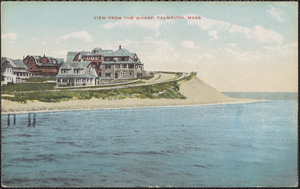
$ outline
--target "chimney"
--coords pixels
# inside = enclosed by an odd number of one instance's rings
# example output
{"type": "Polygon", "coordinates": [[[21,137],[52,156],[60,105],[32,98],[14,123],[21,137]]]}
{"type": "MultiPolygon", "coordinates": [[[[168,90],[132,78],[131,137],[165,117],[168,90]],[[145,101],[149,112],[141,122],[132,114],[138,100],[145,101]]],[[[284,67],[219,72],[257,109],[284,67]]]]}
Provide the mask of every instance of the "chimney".
{"type": "Polygon", "coordinates": [[[44,56],[45,58],[45,53],[44,56]]]}
{"type": "Polygon", "coordinates": [[[119,45],[119,50],[121,50],[121,45],[119,45]]]}

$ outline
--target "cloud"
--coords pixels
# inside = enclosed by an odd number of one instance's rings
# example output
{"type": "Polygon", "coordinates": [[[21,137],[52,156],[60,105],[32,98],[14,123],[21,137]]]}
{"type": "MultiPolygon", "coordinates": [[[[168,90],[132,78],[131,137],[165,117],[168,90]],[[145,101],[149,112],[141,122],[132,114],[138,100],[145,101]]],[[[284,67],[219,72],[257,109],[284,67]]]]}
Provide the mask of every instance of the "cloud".
{"type": "Polygon", "coordinates": [[[2,39],[5,40],[9,40],[7,41],[12,42],[17,38],[17,34],[15,33],[5,33],[7,34],[2,34],[2,39]]]}
{"type": "Polygon", "coordinates": [[[281,44],[283,42],[284,38],[283,36],[272,30],[269,30],[264,28],[260,26],[256,26],[252,28],[253,33],[254,33],[257,40],[262,43],[274,42],[278,44],[281,44]]]}
{"type": "Polygon", "coordinates": [[[65,59],[69,50],[60,50],[56,51],[50,51],[49,54],[53,54],[55,56],[53,57],[60,58],[64,58],[65,59]]]}
{"type": "Polygon", "coordinates": [[[184,41],[181,43],[183,47],[193,49],[193,48],[197,48],[199,47],[195,45],[193,41],[191,41],[185,40],[187,41],[184,41]]]}
{"type": "Polygon", "coordinates": [[[236,43],[228,43],[227,45],[233,48],[236,47],[237,47],[238,44],[236,43]]]}
{"type": "Polygon", "coordinates": [[[270,8],[272,9],[267,10],[267,13],[273,18],[282,23],[285,22],[284,15],[283,16],[284,12],[283,11],[274,7],[270,8]]]}
{"type": "Polygon", "coordinates": [[[231,25],[228,29],[227,31],[234,34],[239,33],[245,35],[245,37],[247,37],[249,39],[253,38],[254,34],[253,36],[253,32],[250,28],[242,26],[236,25],[231,25]]]}
{"type": "Polygon", "coordinates": [[[239,34],[240,34],[247,38],[247,39],[251,39],[256,41],[260,43],[275,43],[279,44],[283,42],[284,38],[282,35],[272,30],[266,29],[262,27],[257,25],[251,28],[243,26],[232,24],[228,22],[219,20],[215,20],[203,17],[202,18],[201,20],[188,20],[187,24],[190,25],[197,25],[200,29],[204,31],[208,31],[208,35],[212,37],[211,40],[215,40],[221,38],[217,35],[220,33],[239,34]]]}
{"type": "Polygon", "coordinates": [[[92,37],[91,36],[88,32],[84,31],[76,31],[78,32],[73,32],[69,34],[65,35],[60,38],[65,39],[67,39],[72,38],[86,40],[84,41],[90,42],[92,41],[92,37]]]}
{"type": "MultiPolygon", "coordinates": [[[[121,19],[123,20],[119,20],[112,23],[108,23],[100,25],[99,27],[102,29],[110,30],[117,27],[131,27],[134,25],[139,27],[148,29],[156,31],[155,36],[159,36],[160,34],[159,30],[161,26],[167,23],[173,24],[175,22],[172,20],[134,20],[127,20],[121,19]]],[[[159,14],[161,15],[155,15],[154,18],[158,17],[159,16],[166,16],[163,14],[159,14]]]]}
{"type": "Polygon", "coordinates": [[[272,57],[276,56],[279,57],[288,57],[286,56],[295,57],[298,55],[298,44],[297,42],[295,43],[291,43],[282,45],[268,46],[261,47],[267,51],[267,54],[271,55],[272,57]]]}
{"type": "Polygon", "coordinates": [[[227,54],[228,57],[227,60],[236,60],[240,62],[251,62],[257,59],[258,58],[259,58],[256,52],[242,51],[236,51],[230,48],[226,48],[224,49],[227,54]]]}
{"type": "Polygon", "coordinates": [[[217,40],[220,38],[217,36],[218,32],[217,30],[209,30],[209,36],[210,36],[214,37],[210,40],[217,40]]]}

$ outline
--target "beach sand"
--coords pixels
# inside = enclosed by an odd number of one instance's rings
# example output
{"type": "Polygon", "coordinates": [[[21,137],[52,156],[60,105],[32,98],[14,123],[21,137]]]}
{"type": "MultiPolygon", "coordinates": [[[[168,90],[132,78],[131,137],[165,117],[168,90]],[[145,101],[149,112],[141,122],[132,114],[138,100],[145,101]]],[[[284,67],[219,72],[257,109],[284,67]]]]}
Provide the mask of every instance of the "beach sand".
{"type": "Polygon", "coordinates": [[[109,100],[99,99],[93,98],[89,100],[74,100],[64,101],[56,103],[51,103],[35,101],[27,101],[27,103],[20,103],[2,99],[1,102],[1,108],[2,114],[15,113],[38,112],[66,111],[71,110],[88,110],[95,109],[134,108],[151,107],[174,106],[200,105],[213,104],[217,104],[246,103],[255,102],[258,100],[244,99],[232,98],[225,95],[221,93],[205,83],[196,77],[188,81],[180,81],[180,88],[179,92],[188,98],[184,99],[147,99],[129,98],[123,99],[109,100]]]}

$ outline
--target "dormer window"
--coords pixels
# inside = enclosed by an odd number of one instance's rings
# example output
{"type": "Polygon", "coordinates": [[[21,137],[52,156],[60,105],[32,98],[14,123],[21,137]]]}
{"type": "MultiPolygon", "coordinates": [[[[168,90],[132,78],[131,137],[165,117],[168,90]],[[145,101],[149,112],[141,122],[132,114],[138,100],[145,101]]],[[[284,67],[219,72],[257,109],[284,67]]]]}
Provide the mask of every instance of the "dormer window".
{"type": "Polygon", "coordinates": [[[77,74],[81,73],[80,72],[80,69],[74,69],[74,73],[77,74]]]}
{"type": "Polygon", "coordinates": [[[68,69],[61,69],[61,73],[68,73],[68,69]]]}
{"type": "Polygon", "coordinates": [[[94,60],[94,57],[91,57],[91,60],[94,60]]]}
{"type": "Polygon", "coordinates": [[[99,60],[99,57],[95,57],[96,60],[99,60]]]}
{"type": "Polygon", "coordinates": [[[87,60],[90,60],[90,58],[91,57],[87,56],[87,60]]]}

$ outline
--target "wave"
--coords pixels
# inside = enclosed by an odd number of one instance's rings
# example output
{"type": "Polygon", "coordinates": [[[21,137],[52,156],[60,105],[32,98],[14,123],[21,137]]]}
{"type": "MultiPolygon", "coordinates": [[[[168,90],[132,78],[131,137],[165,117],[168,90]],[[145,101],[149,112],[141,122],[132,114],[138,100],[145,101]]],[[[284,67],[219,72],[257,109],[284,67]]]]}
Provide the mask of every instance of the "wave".
{"type": "Polygon", "coordinates": [[[39,154],[41,155],[37,155],[33,158],[27,158],[25,157],[12,159],[13,162],[36,162],[40,161],[47,162],[53,162],[57,161],[56,158],[52,157],[55,155],[43,154],[39,154]]]}
{"type": "Polygon", "coordinates": [[[62,141],[58,141],[54,144],[65,144],[76,147],[82,147],[82,146],[75,143],[75,142],[62,141]]]}

